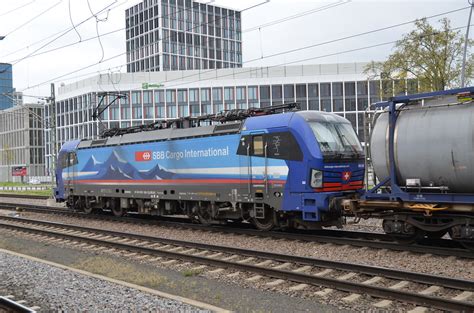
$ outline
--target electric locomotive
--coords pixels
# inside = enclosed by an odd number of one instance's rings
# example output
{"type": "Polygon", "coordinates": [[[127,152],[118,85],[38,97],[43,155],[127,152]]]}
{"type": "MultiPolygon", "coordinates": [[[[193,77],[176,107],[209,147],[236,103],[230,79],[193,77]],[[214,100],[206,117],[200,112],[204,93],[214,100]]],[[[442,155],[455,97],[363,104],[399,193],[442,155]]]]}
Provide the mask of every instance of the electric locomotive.
{"type": "Polygon", "coordinates": [[[184,215],[206,224],[234,221],[250,221],[258,228],[264,230],[275,228],[318,228],[322,226],[342,226],[341,200],[362,191],[364,178],[364,155],[359,141],[349,121],[338,115],[331,113],[311,111],[293,111],[294,105],[283,105],[270,108],[228,111],[219,115],[162,122],[142,127],[148,129],[115,130],[107,133],[99,139],[65,142],[58,155],[56,201],[66,201],[68,206],[89,213],[99,210],[110,210],[116,216],[132,213],[156,215],[184,215]]]}

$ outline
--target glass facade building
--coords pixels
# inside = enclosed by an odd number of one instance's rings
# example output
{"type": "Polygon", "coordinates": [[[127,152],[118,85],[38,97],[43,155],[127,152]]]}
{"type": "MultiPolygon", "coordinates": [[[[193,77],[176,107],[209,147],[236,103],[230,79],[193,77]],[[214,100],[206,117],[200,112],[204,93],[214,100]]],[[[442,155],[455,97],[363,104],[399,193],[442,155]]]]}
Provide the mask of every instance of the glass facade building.
{"type": "Polygon", "coordinates": [[[17,182],[21,181],[21,177],[12,177],[12,167],[26,167],[26,177],[24,181],[28,181],[29,176],[45,176],[45,161],[44,124],[41,117],[44,115],[44,106],[39,104],[24,104],[0,111],[0,181],[13,181],[17,182]]]}
{"type": "Polygon", "coordinates": [[[14,90],[13,88],[12,73],[12,65],[7,63],[0,63],[0,110],[6,109],[12,107],[14,103],[12,98],[12,94],[14,90]]]}
{"type": "MultiPolygon", "coordinates": [[[[103,128],[127,127],[186,116],[196,116],[215,113],[225,110],[267,106],[293,102],[297,102],[302,110],[315,110],[333,112],[346,118],[351,122],[361,140],[364,140],[363,118],[368,104],[384,100],[389,96],[416,92],[418,88],[416,81],[411,80],[393,81],[370,80],[362,73],[366,63],[310,65],[262,68],[223,69],[212,73],[194,71],[169,73],[127,73],[97,76],[59,88],[56,105],[57,142],[61,145],[68,140],[86,138],[97,138],[103,128]],[[118,99],[101,114],[101,122],[92,120],[94,109],[101,100],[103,91],[120,92],[126,96],[122,99],[118,99]],[[178,79],[184,75],[188,81],[178,79]],[[152,84],[158,87],[149,88],[152,84]],[[200,74],[201,80],[196,79],[200,74]]],[[[46,133],[46,155],[51,156],[49,132],[47,128],[46,133]]],[[[105,96],[102,103],[107,104],[114,100],[115,96],[105,96]]],[[[45,118],[49,121],[51,108],[45,109],[45,118]]]]}
{"type": "Polygon", "coordinates": [[[241,13],[234,10],[189,0],[144,0],[144,1],[126,10],[126,36],[127,72],[144,72],[231,68],[242,67],[241,13]]]}

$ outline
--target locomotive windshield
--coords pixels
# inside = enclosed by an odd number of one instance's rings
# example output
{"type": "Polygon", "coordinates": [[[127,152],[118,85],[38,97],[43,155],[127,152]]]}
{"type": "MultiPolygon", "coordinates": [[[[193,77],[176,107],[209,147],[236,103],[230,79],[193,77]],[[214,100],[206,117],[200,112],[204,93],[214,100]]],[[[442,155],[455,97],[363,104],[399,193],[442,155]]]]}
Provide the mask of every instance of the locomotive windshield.
{"type": "Polygon", "coordinates": [[[359,158],[362,154],[362,147],[350,123],[319,122],[308,122],[319,144],[320,149],[324,157],[347,158],[351,158],[355,157],[359,158]]]}

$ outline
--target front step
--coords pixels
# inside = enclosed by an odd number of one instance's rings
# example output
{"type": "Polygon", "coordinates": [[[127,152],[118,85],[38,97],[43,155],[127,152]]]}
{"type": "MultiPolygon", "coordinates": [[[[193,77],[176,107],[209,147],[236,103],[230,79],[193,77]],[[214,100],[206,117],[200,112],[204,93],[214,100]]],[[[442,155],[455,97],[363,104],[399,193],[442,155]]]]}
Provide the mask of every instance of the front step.
{"type": "Polygon", "coordinates": [[[263,219],[265,218],[264,205],[263,203],[254,203],[255,218],[263,219]]]}

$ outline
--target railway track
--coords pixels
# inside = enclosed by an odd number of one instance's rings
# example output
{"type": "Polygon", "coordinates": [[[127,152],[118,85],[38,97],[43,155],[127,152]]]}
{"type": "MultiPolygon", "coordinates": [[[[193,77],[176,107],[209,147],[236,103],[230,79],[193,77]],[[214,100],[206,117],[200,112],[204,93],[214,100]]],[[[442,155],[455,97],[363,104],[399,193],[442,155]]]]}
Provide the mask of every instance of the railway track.
{"type": "Polygon", "coordinates": [[[16,193],[0,193],[0,198],[14,198],[27,199],[42,200],[46,200],[50,198],[50,196],[37,195],[33,195],[16,193]]]}
{"type": "Polygon", "coordinates": [[[234,227],[227,225],[226,227],[214,225],[210,226],[192,223],[187,220],[173,218],[169,220],[161,220],[147,218],[127,217],[117,217],[106,214],[96,214],[88,215],[81,212],[72,211],[68,209],[54,208],[43,206],[8,203],[1,203],[0,208],[9,209],[18,209],[33,212],[51,214],[57,214],[79,218],[111,221],[115,222],[161,226],[188,229],[193,229],[221,233],[246,235],[278,239],[294,240],[321,243],[327,243],[339,245],[349,245],[359,247],[367,247],[377,249],[385,249],[397,251],[407,251],[416,253],[449,256],[474,259],[474,252],[463,248],[455,242],[446,239],[428,240],[419,244],[407,245],[394,242],[390,236],[378,233],[352,231],[330,230],[317,231],[312,233],[304,232],[282,232],[276,231],[264,232],[250,228],[234,227]]]}
{"type": "Polygon", "coordinates": [[[24,305],[26,301],[22,300],[18,301],[15,301],[13,296],[0,296],[0,312],[13,313],[36,313],[36,310],[40,308],[38,307],[31,307],[31,308],[24,305]]]}
{"type": "Polygon", "coordinates": [[[172,264],[178,262],[190,262],[193,269],[206,269],[209,273],[230,272],[229,277],[243,273],[248,276],[247,281],[262,281],[269,286],[277,286],[290,283],[290,290],[298,293],[312,288],[317,296],[329,296],[334,290],[344,293],[342,300],[353,299],[357,301],[363,293],[375,298],[374,306],[382,307],[398,303],[409,303],[419,306],[447,310],[470,312],[474,311],[474,302],[467,299],[474,297],[474,282],[465,280],[383,268],[281,254],[176,240],[125,233],[29,219],[0,216],[0,227],[6,229],[30,234],[40,239],[76,246],[86,247],[99,251],[120,251],[126,253],[126,256],[142,260],[148,259],[165,264],[172,264]]]}

